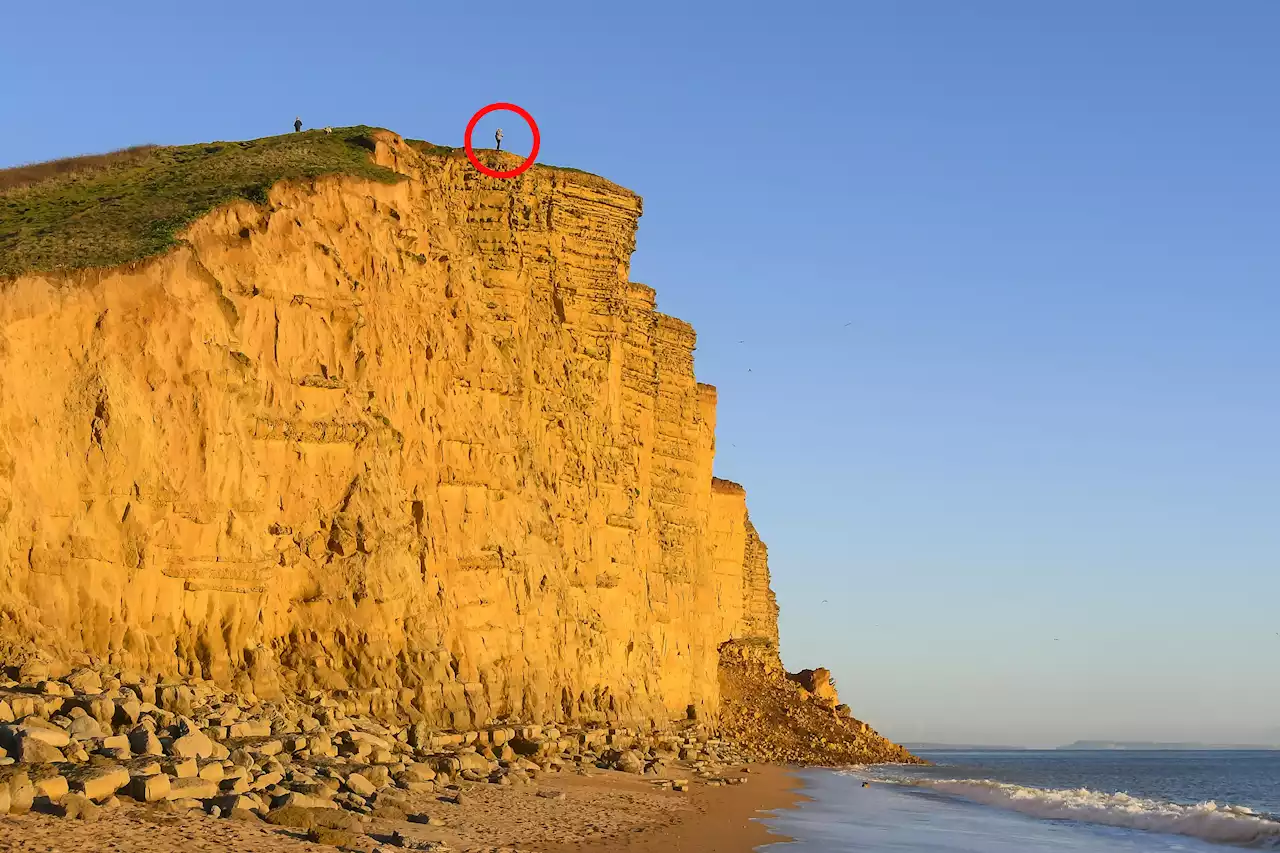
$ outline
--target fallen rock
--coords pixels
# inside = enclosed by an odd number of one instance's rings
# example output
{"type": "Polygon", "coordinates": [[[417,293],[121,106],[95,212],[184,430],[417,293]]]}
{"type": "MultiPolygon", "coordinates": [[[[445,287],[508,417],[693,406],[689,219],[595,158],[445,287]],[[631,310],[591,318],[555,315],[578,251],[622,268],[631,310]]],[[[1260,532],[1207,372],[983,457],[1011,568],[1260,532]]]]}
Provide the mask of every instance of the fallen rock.
{"type": "Polygon", "coordinates": [[[374,818],[391,821],[404,821],[408,818],[405,810],[395,805],[378,803],[374,808],[371,814],[374,818]]]}
{"type": "Polygon", "coordinates": [[[338,809],[337,805],[330,800],[321,797],[294,792],[287,792],[275,806],[280,807],[293,807],[309,809],[338,809]]]}
{"type": "Polygon", "coordinates": [[[8,813],[18,815],[26,814],[32,807],[35,795],[35,789],[28,773],[24,770],[11,768],[0,768],[0,779],[7,789],[9,797],[8,813]]]}
{"type": "Polygon", "coordinates": [[[131,776],[151,776],[160,774],[162,772],[160,762],[154,758],[148,757],[139,757],[126,762],[131,776]]]}
{"type": "Polygon", "coordinates": [[[99,694],[102,690],[102,682],[101,677],[95,670],[85,668],[74,671],[65,679],[66,683],[78,693],[87,694],[99,694]]]}
{"type": "Polygon", "coordinates": [[[102,747],[106,750],[122,750],[127,753],[131,750],[129,738],[125,735],[104,736],[102,747]]]}
{"type": "Polygon", "coordinates": [[[193,759],[184,759],[182,760],[169,762],[163,765],[164,772],[178,779],[193,778],[197,776],[199,768],[197,762],[193,759]]]}
{"type": "Polygon", "coordinates": [[[72,720],[72,722],[67,731],[69,735],[81,740],[85,740],[101,738],[103,734],[100,724],[94,717],[85,714],[72,720]]]}
{"type": "Polygon", "coordinates": [[[212,798],[218,795],[218,786],[215,782],[198,777],[189,777],[171,780],[170,790],[166,798],[170,800],[191,799],[201,800],[212,798]]]}
{"type": "Polygon", "coordinates": [[[44,797],[54,803],[59,803],[69,792],[69,783],[65,776],[54,774],[35,779],[32,783],[36,796],[44,797]]]}
{"type": "Polygon", "coordinates": [[[55,763],[64,761],[65,757],[60,749],[28,730],[21,733],[18,738],[14,752],[15,758],[19,763],[28,764],[55,763]]]}
{"type": "Polygon", "coordinates": [[[436,777],[436,772],[428,765],[424,763],[411,763],[406,765],[404,769],[401,773],[411,780],[420,782],[433,781],[436,777]]]}
{"type": "Polygon", "coordinates": [[[239,794],[219,797],[215,802],[216,807],[220,809],[221,813],[229,815],[236,811],[251,811],[258,808],[261,805],[255,799],[249,796],[239,794]]]}
{"type": "Polygon", "coordinates": [[[346,778],[345,783],[346,788],[357,795],[364,797],[370,796],[377,791],[377,787],[369,780],[359,773],[352,773],[346,778]]]}
{"type": "Polygon", "coordinates": [[[203,811],[203,805],[200,800],[189,798],[180,798],[167,800],[167,806],[175,813],[198,811],[203,811]]]}
{"type": "Polygon", "coordinates": [[[626,750],[618,757],[614,763],[615,768],[624,772],[636,774],[643,774],[645,767],[645,761],[633,750],[626,750]]]}
{"type": "Polygon", "coordinates": [[[130,775],[126,768],[117,766],[99,767],[93,766],[72,771],[70,781],[70,789],[92,800],[105,799],[130,783],[130,775]]]}
{"type": "Polygon", "coordinates": [[[168,753],[179,758],[187,759],[196,758],[209,758],[213,752],[213,743],[209,737],[202,732],[196,731],[173,740],[168,753]]]}
{"type": "Polygon", "coordinates": [[[332,808],[309,808],[294,806],[281,806],[269,811],[264,817],[267,822],[275,825],[301,829],[320,827],[348,831],[358,831],[361,825],[357,816],[332,808]]]}
{"type": "Polygon", "coordinates": [[[343,830],[324,827],[312,827],[307,833],[307,840],[314,843],[338,847],[353,847],[357,845],[359,839],[355,833],[343,830]]]}
{"type": "Polygon", "coordinates": [[[99,817],[100,809],[90,798],[78,793],[70,793],[64,799],[62,805],[63,816],[69,819],[77,819],[85,821],[94,821],[99,817]]]}
{"type": "Polygon", "coordinates": [[[128,733],[128,743],[130,748],[135,754],[144,755],[159,756],[163,754],[163,748],[161,742],[153,731],[143,726],[137,726],[128,733]]]}
{"type": "Polygon", "coordinates": [[[129,789],[130,794],[133,798],[142,802],[155,802],[167,799],[171,790],[172,780],[168,775],[160,774],[148,776],[135,776],[131,778],[129,789]]]}
{"type": "Polygon", "coordinates": [[[199,769],[197,776],[204,779],[217,783],[222,781],[224,777],[224,770],[221,764],[216,762],[209,762],[199,769]]]}
{"type": "Polygon", "coordinates": [[[323,809],[312,808],[293,805],[284,805],[271,810],[264,817],[265,821],[274,825],[303,829],[309,829],[315,825],[315,813],[323,809]]]}
{"type": "Polygon", "coordinates": [[[114,701],[115,708],[111,721],[114,726],[134,726],[141,717],[141,703],[132,697],[114,701]]]}
{"type": "Polygon", "coordinates": [[[24,737],[39,741],[58,748],[67,746],[71,739],[67,731],[39,717],[28,716],[17,730],[19,739],[24,737]]]}

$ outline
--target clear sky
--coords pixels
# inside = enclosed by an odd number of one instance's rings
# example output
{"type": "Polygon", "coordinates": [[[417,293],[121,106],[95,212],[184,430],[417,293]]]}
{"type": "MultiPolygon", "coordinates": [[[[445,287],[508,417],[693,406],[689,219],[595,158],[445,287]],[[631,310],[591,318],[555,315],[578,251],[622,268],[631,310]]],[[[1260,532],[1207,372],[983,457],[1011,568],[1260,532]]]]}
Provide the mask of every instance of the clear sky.
{"type": "MultiPolygon", "coordinates": [[[[896,739],[1050,744],[1079,738],[1280,739],[1280,262],[1280,4],[1272,0],[1075,0],[1069,4],[1007,0],[772,3],[236,2],[53,2],[9,7],[0,66],[0,166],[150,142],[248,138],[288,131],[296,113],[310,126],[366,123],[456,146],[473,111],[492,101],[518,102],[540,122],[543,161],[603,173],[646,198],[632,278],[657,287],[660,307],[698,328],[698,377],[721,388],[718,473],[748,486],[752,516],[769,544],[788,666],[828,665],[857,714],[896,739]]],[[[511,114],[486,118],[479,140],[502,124],[508,149],[527,152],[527,132],[511,114]]]]}

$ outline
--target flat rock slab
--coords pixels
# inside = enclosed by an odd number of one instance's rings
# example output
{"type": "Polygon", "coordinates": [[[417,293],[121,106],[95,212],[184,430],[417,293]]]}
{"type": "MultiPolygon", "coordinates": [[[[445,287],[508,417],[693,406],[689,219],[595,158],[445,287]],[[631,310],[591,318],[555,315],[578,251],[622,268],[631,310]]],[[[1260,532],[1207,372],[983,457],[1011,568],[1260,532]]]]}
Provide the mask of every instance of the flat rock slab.
{"type": "Polygon", "coordinates": [[[338,809],[337,803],[320,797],[293,792],[284,796],[278,804],[279,807],[295,807],[307,809],[338,809]]]}
{"type": "Polygon", "coordinates": [[[178,779],[172,779],[170,786],[170,790],[166,798],[170,800],[191,799],[201,800],[215,797],[219,795],[219,787],[217,783],[210,780],[198,777],[189,777],[178,779]]]}
{"type": "Polygon", "coordinates": [[[68,779],[71,790],[82,794],[87,798],[93,800],[105,799],[130,783],[130,774],[126,767],[85,767],[72,769],[68,773],[68,779]]]}

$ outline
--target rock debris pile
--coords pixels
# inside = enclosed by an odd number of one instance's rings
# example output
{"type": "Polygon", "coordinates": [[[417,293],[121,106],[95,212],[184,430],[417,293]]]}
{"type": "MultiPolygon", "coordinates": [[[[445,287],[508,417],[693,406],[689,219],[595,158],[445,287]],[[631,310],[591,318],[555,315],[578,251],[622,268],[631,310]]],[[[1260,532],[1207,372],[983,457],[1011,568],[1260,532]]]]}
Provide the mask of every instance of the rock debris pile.
{"type": "Polygon", "coordinates": [[[730,643],[721,648],[720,679],[722,702],[719,718],[721,736],[740,747],[744,754],[761,761],[830,766],[875,763],[923,763],[902,747],[887,740],[864,723],[852,717],[848,705],[841,704],[827,669],[819,669],[788,675],[777,660],[776,648],[764,644],[730,643]]]}
{"type": "MultiPolygon", "coordinates": [[[[746,779],[725,769],[744,760],[740,750],[715,738],[707,725],[690,720],[677,731],[645,732],[626,728],[517,725],[457,733],[438,732],[423,723],[395,725],[347,712],[356,705],[326,692],[271,702],[222,690],[209,681],[160,682],[132,673],[79,668],[63,678],[48,678],[38,665],[24,667],[16,680],[0,681],[0,814],[22,814],[34,809],[75,819],[92,820],[124,798],[227,818],[258,821],[304,830],[317,843],[348,847],[374,818],[439,825],[447,811],[426,815],[410,806],[411,795],[427,793],[443,809],[464,804],[470,785],[524,786],[552,773],[609,769],[653,777],[656,786],[682,791],[694,784],[740,784],[746,779]],[[670,778],[669,770],[688,771],[688,778],[670,778]]],[[[396,835],[391,846],[422,845],[396,835]]]]}

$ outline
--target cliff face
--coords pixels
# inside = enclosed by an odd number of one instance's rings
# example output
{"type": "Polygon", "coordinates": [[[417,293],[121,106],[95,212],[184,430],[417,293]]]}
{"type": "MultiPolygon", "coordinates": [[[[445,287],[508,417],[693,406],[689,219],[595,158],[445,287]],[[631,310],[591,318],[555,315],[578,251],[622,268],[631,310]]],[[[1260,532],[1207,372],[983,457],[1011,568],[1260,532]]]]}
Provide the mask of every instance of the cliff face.
{"type": "Polygon", "coordinates": [[[185,248],[123,269],[20,277],[0,286],[0,631],[11,660],[34,649],[58,662],[86,653],[127,669],[209,678],[267,697],[283,689],[339,689],[376,712],[401,712],[442,727],[471,728],[502,718],[661,721],[718,708],[717,648],[729,639],[777,640],[777,610],[769,585],[766,551],[748,517],[742,487],[712,478],[716,392],[693,377],[693,329],[656,311],[654,291],[627,279],[641,199],[592,175],[538,168],[511,182],[484,178],[459,157],[424,155],[393,134],[381,133],[374,157],[409,178],[394,186],[344,177],[274,187],[265,206],[242,203],[219,209],[190,227],[185,248]]]}

